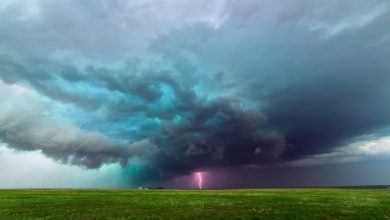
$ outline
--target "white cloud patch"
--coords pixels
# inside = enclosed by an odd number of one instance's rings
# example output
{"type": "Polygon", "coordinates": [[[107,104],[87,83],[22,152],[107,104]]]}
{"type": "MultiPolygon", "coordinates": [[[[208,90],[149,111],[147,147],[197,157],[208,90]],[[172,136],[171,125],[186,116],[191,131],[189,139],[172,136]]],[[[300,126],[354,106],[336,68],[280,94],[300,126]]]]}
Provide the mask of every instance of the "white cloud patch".
{"type": "Polygon", "coordinates": [[[204,23],[215,29],[217,29],[229,18],[230,14],[229,10],[227,8],[227,4],[225,0],[219,0],[212,2],[212,1],[207,3],[205,9],[204,7],[204,12],[201,13],[199,17],[195,17],[190,19],[187,19],[188,22],[193,23],[199,22],[204,23]]]}
{"type": "Polygon", "coordinates": [[[328,2],[330,3],[325,4],[325,7],[318,7],[311,15],[305,16],[297,23],[300,25],[307,25],[310,30],[315,31],[322,31],[322,39],[327,39],[337,35],[341,32],[358,28],[362,27],[368,24],[373,21],[380,16],[387,12],[389,8],[389,4],[386,2],[379,4],[366,4],[365,7],[358,8],[354,7],[348,7],[346,6],[345,10],[341,10],[339,14],[335,13],[330,13],[330,11],[334,12],[336,7],[343,7],[343,4],[333,4],[333,2],[328,2]],[[333,16],[334,18],[329,17],[333,16]]]}
{"type": "Polygon", "coordinates": [[[100,188],[113,187],[126,187],[125,180],[120,173],[120,165],[106,165],[99,169],[90,170],[75,166],[60,164],[42,155],[39,151],[25,152],[18,152],[4,146],[0,146],[0,188],[21,188],[38,187],[79,188],[92,188],[96,187],[100,188]]]}

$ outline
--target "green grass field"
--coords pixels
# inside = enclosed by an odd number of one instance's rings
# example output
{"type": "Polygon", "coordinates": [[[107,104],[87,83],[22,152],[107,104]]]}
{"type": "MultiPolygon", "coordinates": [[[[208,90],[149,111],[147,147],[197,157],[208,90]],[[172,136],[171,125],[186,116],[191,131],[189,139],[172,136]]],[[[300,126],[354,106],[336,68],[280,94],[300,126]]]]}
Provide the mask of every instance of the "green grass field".
{"type": "Polygon", "coordinates": [[[384,189],[264,189],[220,190],[189,191],[171,190],[85,190],[63,189],[30,189],[26,190],[0,190],[0,219],[390,219],[390,190],[384,189]]]}

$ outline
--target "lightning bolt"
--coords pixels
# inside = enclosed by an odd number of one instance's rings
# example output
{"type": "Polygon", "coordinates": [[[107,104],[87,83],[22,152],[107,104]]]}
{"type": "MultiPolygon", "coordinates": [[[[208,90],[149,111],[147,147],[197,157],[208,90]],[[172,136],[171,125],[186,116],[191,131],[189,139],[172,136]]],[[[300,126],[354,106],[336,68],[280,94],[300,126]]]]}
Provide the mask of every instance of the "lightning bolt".
{"type": "Polygon", "coordinates": [[[202,190],[203,177],[203,173],[201,172],[196,172],[196,176],[198,181],[198,189],[201,190],[202,190]]]}

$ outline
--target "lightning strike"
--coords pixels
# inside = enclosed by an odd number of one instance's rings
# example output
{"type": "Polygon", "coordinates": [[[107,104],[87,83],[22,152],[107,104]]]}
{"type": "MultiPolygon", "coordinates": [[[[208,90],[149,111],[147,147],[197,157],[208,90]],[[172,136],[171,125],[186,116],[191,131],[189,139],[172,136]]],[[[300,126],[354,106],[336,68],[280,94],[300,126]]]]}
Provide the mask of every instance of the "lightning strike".
{"type": "Polygon", "coordinates": [[[203,173],[201,172],[196,172],[196,176],[198,183],[198,189],[201,190],[202,190],[203,177],[203,173]]]}

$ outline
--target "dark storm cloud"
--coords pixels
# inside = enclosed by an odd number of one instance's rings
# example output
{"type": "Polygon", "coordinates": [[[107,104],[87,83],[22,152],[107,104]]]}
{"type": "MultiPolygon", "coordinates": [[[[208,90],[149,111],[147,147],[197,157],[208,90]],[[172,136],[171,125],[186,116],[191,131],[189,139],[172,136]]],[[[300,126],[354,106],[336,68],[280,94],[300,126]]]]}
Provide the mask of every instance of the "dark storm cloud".
{"type": "MultiPolygon", "coordinates": [[[[342,12],[335,8],[338,4],[330,4],[322,8],[319,15],[294,7],[291,11],[295,15],[287,19],[279,19],[289,13],[287,9],[274,15],[277,19],[265,22],[259,19],[263,16],[252,14],[253,20],[247,19],[245,25],[259,28],[250,30],[235,26],[234,21],[227,23],[225,28],[211,32],[195,26],[180,31],[176,31],[156,42],[155,50],[171,59],[177,60],[176,55],[181,57],[186,53],[207,64],[212,63],[215,72],[222,71],[227,82],[232,82],[227,90],[235,89],[250,103],[258,108],[267,117],[269,125],[285,136],[289,150],[282,155],[287,160],[302,158],[313,154],[330,152],[334,148],[347,144],[352,138],[371,133],[390,125],[390,106],[389,95],[390,65],[383,59],[389,55],[389,46],[388,29],[383,29],[389,18],[388,5],[377,2],[369,7],[363,15],[357,5],[348,4],[348,9],[342,12]],[[302,28],[309,25],[309,30],[302,28]],[[380,40],[380,47],[375,44],[380,40]],[[333,16],[340,18],[335,20],[333,16]]],[[[225,91],[221,83],[216,90],[225,91]]],[[[276,12],[280,9],[276,6],[276,12]]],[[[202,67],[196,66],[202,71],[202,67]]]]}
{"type": "MultiPolygon", "coordinates": [[[[41,150],[44,154],[63,162],[94,168],[106,163],[120,162],[123,166],[129,161],[128,169],[140,163],[144,172],[137,177],[141,180],[157,180],[190,173],[197,170],[219,167],[236,167],[249,164],[268,165],[304,158],[312,155],[330,152],[362,135],[375,132],[390,125],[390,67],[385,58],[390,56],[390,29],[386,28],[390,16],[388,3],[384,1],[317,1],[246,1],[221,1],[177,2],[174,8],[171,2],[162,1],[154,4],[142,1],[109,3],[104,1],[94,4],[82,2],[58,3],[66,8],[62,11],[47,1],[34,1],[35,7],[18,8],[30,17],[26,19],[15,4],[1,8],[0,14],[10,16],[0,23],[1,41],[0,77],[8,86],[15,84],[36,91],[50,108],[50,114],[74,122],[69,128],[59,120],[49,121],[41,116],[15,124],[1,127],[0,138],[12,148],[23,150],[41,150]],[[72,129],[75,134],[70,136],[53,129],[49,124],[57,124],[63,130],[72,129]],[[43,128],[36,132],[33,127],[43,128]],[[165,13],[171,16],[158,16],[165,13]]],[[[18,121],[19,115],[28,114],[28,110],[18,115],[2,113],[4,121],[18,121]]]]}
{"type": "MultiPolygon", "coordinates": [[[[384,127],[389,126],[390,120],[389,112],[390,108],[389,98],[390,90],[388,86],[390,82],[390,77],[377,66],[373,65],[371,69],[364,70],[357,68],[345,70],[347,72],[353,72],[353,74],[337,74],[340,70],[335,71],[338,76],[327,78],[321,78],[286,88],[278,93],[270,96],[270,104],[265,110],[265,114],[269,117],[269,122],[279,128],[293,148],[287,156],[286,154],[286,159],[293,159],[311,154],[328,152],[331,148],[340,146],[348,143],[349,139],[355,137],[373,132],[384,127]]],[[[355,66],[360,66],[357,62],[355,66]]]]}
{"type": "MultiPolygon", "coordinates": [[[[98,108],[103,108],[109,120],[118,120],[123,126],[135,126],[122,121],[139,117],[142,122],[133,122],[141,130],[138,134],[134,132],[129,133],[135,141],[144,138],[149,138],[147,142],[136,142],[128,145],[127,150],[125,145],[92,140],[83,136],[75,137],[76,140],[83,140],[82,145],[86,147],[90,146],[92,151],[86,150],[81,150],[81,155],[77,156],[79,151],[71,152],[49,144],[56,152],[49,152],[44,145],[38,145],[27,137],[36,135],[24,133],[23,127],[18,127],[12,130],[19,130],[25,143],[18,143],[16,139],[7,139],[4,133],[3,141],[20,150],[20,146],[27,146],[26,150],[41,149],[43,153],[56,159],[63,158],[62,162],[67,162],[69,156],[75,156],[70,163],[96,167],[105,162],[113,162],[117,159],[143,158],[141,151],[148,151],[148,166],[165,174],[164,178],[189,173],[195,169],[202,167],[225,166],[235,166],[250,163],[269,163],[278,161],[280,156],[285,151],[284,138],[279,134],[267,126],[266,119],[259,111],[245,107],[239,99],[227,98],[220,98],[211,101],[198,97],[192,89],[187,89],[172,77],[170,72],[143,72],[143,75],[133,73],[128,75],[124,72],[118,72],[114,75],[107,74],[116,71],[104,68],[98,69],[90,66],[85,69],[85,73],[74,74],[70,77],[62,76],[63,71],[55,75],[45,74],[41,71],[39,81],[29,80],[35,72],[28,71],[22,65],[3,60],[1,67],[9,73],[15,72],[13,79],[6,79],[10,83],[24,83],[35,88],[44,95],[54,100],[67,103],[68,98],[72,104],[84,108],[92,105],[98,108]],[[73,84],[82,82],[85,87],[97,87],[109,91],[112,95],[117,94],[121,97],[119,102],[109,98],[107,102],[98,101],[92,102],[89,95],[68,90],[63,80],[73,84]],[[99,143],[112,149],[95,154],[92,149],[101,148],[95,144],[99,143]],[[143,124],[145,119],[156,118],[159,122],[148,126],[143,124]],[[76,161],[80,157],[86,157],[84,162],[76,161]],[[62,78],[59,82],[53,78],[62,78]],[[85,74],[90,77],[80,77],[85,74]],[[144,145],[154,146],[149,148],[144,145]]],[[[128,134],[124,130],[120,137],[127,141],[131,138],[125,136],[128,134]]],[[[71,145],[65,138],[62,146],[71,145]]],[[[65,67],[65,70],[79,71],[75,68],[65,67]]],[[[31,122],[28,127],[40,126],[31,122]]],[[[50,133],[47,129],[38,134],[50,133]]]]}

